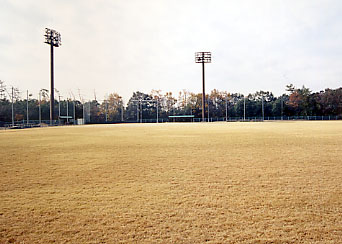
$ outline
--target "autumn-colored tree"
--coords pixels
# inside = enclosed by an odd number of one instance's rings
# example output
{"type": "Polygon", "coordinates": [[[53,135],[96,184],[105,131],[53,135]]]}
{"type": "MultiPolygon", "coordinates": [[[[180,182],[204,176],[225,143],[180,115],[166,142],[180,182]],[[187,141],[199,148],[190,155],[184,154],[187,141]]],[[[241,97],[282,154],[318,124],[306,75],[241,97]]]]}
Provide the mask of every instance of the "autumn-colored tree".
{"type": "MultiPolygon", "coordinates": [[[[260,91],[244,96],[238,93],[230,93],[215,89],[206,95],[206,118],[209,110],[210,118],[224,118],[227,110],[229,118],[242,117],[244,113],[244,103],[246,106],[246,117],[262,117],[262,103],[264,106],[264,113],[265,117],[296,116],[342,116],[342,88],[334,89],[326,89],[323,91],[312,93],[307,87],[297,88],[292,84],[286,86],[287,93],[275,98],[272,92],[266,91],[260,91]]],[[[54,102],[56,107],[60,105],[61,111],[61,115],[66,115],[66,108],[68,103],[69,116],[73,114],[74,103],[75,107],[76,118],[83,118],[83,110],[88,122],[98,123],[120,121],[123,113],[125,121],[136,121],[142,118],[147,120],[152,119],[155,121],[158,107],[158,115],[159,119],[166,119],[171,115],[181,115],[188,114],[193,115],[197,118],[201,118],[202,108],[202,93],[194,93],[184,90],[178,93],[176,99],[171,91],[164,93],[160,90],[152,90],[150,94],[146,94],[141,92],[134,92],[125,108],[121,96],[116,93],[111,93],[101,104],[95,99],[87,103],[80,97],[81,102],[76,100],[75,98],[71,101],[63,100],[54,102]]],[[[29,101],[20,98],[18,89],[15,89],[13,98],[14,116],[16,120],[26,119],[27,103],[29,106],[29,116],[30,120],[38,120],[39,117],[38,108],[40,104],[41,116],[42,120],[49,120],[49,106],[50,98],[47,90],[43,89],[39,91],[40,99],[29,98],[29,101]]],[[[3,81],[0,81],[0,124],[4,125],[12,120],[12,90],[8,91],[3,81]]],[[[57,118],[58,109],[55,109],[56,115],[57,118]]]]}
{"type": "Polygon", "coordinates": [[[172,92],[166,92],[164,96],[164,100],[165,110],[168,115],[174,115],[175,113],[175,107],[174,107],[177,102],[177,99],[173,97],[173,96],[172,92]]]}
{"type": "Polygon", "coordinates": [[[290,96],[289,95],[289,100],[287,104],[293,109],[294,113],[294,115],[306,116],[311,115],[312,107],[310,107],[310,97],[311,93],[310,89],[309,89],[304,86],[300,89],[296,89],[292,90],[290,96]]]}
{"type": "Polygon", "coordinates": [[[342,88],[340,88],[335,90],[329,89],[327,89],[318,93],[314,94],[315,95],[315,99],[317,102],[317,106],[321,114],[322,115],[326,116],[331,115],[342,115],[342,88]]]}
{"type": "Polygon", "coordinates": [[[109,94],[108,98],[104,100],[100,107],[99,111],[100,113],[105,115],[105,118],[106,122],[112,121],[110,122],[117,121],[121,121],[121,113],[123,113],[123,102],[122,98],[119,94],[115,93],[110,93],[112,94],[109,94]]]}

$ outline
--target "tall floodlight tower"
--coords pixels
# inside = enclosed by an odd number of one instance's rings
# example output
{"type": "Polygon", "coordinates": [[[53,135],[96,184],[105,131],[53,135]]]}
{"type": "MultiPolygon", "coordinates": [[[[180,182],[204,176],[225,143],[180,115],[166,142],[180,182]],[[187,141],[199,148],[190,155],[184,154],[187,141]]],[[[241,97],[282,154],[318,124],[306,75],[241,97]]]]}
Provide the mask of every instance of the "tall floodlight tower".
{"type": "Polygon", "coordinates": [[[205,68],[204,64],[207,63],[211,63],[211,52],[196,52],[195,55],[195,62],[198,63],[202,63],[202,121],[205,121],[205,68]]]}
{"type": "Polygon", "coordinates": [[[53,60],[54,62],[53,53],[53,48],[55,47],[59,47],[61,44],[61,37],[60,33],[54,30],[47,28],[45,28],[45,43],[49,44],[51,46],[50,51],[51,49],[51,86],[50,93],[51,91],[50,98],[50,122],[51,126],[53,124],[54,116],[54,65],[53,60]]]}

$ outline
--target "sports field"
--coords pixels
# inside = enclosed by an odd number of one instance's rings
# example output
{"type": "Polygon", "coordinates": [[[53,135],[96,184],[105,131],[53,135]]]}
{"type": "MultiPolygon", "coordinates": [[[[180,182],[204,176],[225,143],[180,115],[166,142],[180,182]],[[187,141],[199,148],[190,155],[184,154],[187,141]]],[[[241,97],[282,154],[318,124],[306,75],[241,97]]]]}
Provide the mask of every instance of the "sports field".
{"type": "Polygon", "coordinates": [[[310,122],[223,123],[138,124],[79,126],[0,131],[0,243],[244,243],[342,243],[342,122],[310,122]]]}

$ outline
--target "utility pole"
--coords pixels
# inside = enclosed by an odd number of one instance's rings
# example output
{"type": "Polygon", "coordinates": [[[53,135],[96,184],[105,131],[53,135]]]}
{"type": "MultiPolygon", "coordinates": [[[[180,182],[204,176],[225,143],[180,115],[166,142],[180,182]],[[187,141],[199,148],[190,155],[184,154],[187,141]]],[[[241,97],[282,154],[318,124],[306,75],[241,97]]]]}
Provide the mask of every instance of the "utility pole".
{"type": "Polygon", "coordinates": [[[39,92],[39,124],[41,127],[41,89],[39,92]]]}
{"type": "MultiPolygon", "coordinates": [[[[82,112],[83,124],[85,124],[85,110],[84,110],[85,108],[84,103],[85,103],[81,95],[80,89],[78,89],[79,98],[81,103],[82,103],[82,112]]],[[[93,100],[97,101],[96,98],[96,93],[94,89],[94,95],[95,99],[93,100]]]]}
{"type": "Polygon", "coordinates": [[[228,121],[228,101],[226,100],[228,100],[226,95],[225,99],[226,107],[226,121],[228,121]]]}
{"type": "Polygon", "coordinates": [[[84,101],[82,102],[83,108],[83,124],[85,124],[85,114],[84,101]]]}
{"type": "Polygon", "coordinates": [[[140,112],[141,114],[140,119],[140,123],[142,123],[143,112],[142,109],[142,103],[140,100],[140,112]]]}
{"type": "Polygon", "coordinates": [[[204,64],[207,63],[211,63],[211,52],[196,52],[195,55],[195,62],[198,63],[202,63],[202,120],[204,123],[205,119],[205,68],[204,64]]]}
{"type": "Polygon", "coordinates": [[[89,112],[87,117],[89,118],[89,123],[91,120],[91,103],[92,102],[88,101],[88,110],[89,112]]]}
{"type": "Polygon", "coordinates": [[[137,122],[139,122],[139,104],[137,104],[137,122]]]}
{"type": "Polygon", "coordinates": [[[60,125],[60,115],[61,117],[60,110],[60,97],[61,97],[59,92],[55,87],[55,92],[59,93],[58,94],[58,125],[60,125]]]}
{"type": "Polygon", "coordinates": [[[74,92],[69,92],[72,94],[70,94],[73,98],[73,125],[77,124],[76,123],[76,108],[75,101],[75,97],[73,93],[74,92]]]}
{"type": "Polygon", "coordinates": [[[73,125],[76,125],[76,110],[75,99],[74,97],[73,103],[73,107],[74,107],[73,111],[73,115],[74,119],[73,125]]]}
{"type": "Polygon", "coordinates": [[[210,108],[209,110],[210,104],[210,98],[208,95],[208,122],[210,122],[210,108]]]}
{"type": "Polygon", "coordinates": [[[61,99],[60,93],[58,96],[59,100],[58,102],[59,102],[58,111],[58,115],[59,125],[60,123],[60,119],[61,113],[60,109],[61,111],[60,97],[61,99]]]}
{"type": "Polygon", "coordinates": [[[106,99],[105,101],[105,118],[106,124],[108,121],[108,103],[106,99]]]}
{"type": "Polygon", "coordinates": [[[14,127],[14,87],[12,87],[12,127],[14,127]]]}
{"type": "Polygon", "coordinates": [[[28,101],[29,97],[28,90],[27,91],[27,112],[26,110],[27,114],[27,126],[29,123],[29,114],[28,101]]]}
{"type": "Polygon", "coordinates": [[[45,29],[45,43],[50,45],[51,66],[51,88],[50,93],[51,91],[50,98],[50,125],[52,125],[54,120],[54,56],[53,47],[59,47],[61,44],[61,37],[60,33],[52,29],[46,28],[45,29]]]}
{"type": "Polygon", "coordinates": [[[67,124],[69,124],[69,105],[68,104],[69,98],[67,98],[66,105],[67,105],[66,109],[67,113],[67,124]]]}
{"type": "Polygon", "coordinates": [[[41,115],[41,98],[42,94],[45,99],[46,95],[48,98],[48,90],[46,89],[40,89],[39,94],[39,123],[41,127],[41,118],[42,120],[41,115]]]}
{"type": "Polygon", "coordinates": [[[159,123],[159,97],[157,100],[157,106],[156,110],[157,114],[157,123],[159,123]]]}
{"type": "Polygon", "coordinates": [[[281,120],[283,120],[283,94],[281,97],[281,120]]]}
{"type": "Polygon", "coordinates": [[[264,95],[262,95],[261,100],[262,98],[261,102],[262,106],[262,121],[264,121],[265,117],[264,102],[264,95]]]}
{"type": "Polygon", "coordinates": [[[124,106],[122,103],[121,112],[121,120],[123,123],[124,119],[124,115],[123,117],[124,110],[124,106]]]}
{"type": "Polygon", "coordinates": [[[244,98],[244,119],[243,119],[245,122],[245,118],[246,112],[245,114],[246,110],[246,106],[245,99],[245,95],[244,98]]]}

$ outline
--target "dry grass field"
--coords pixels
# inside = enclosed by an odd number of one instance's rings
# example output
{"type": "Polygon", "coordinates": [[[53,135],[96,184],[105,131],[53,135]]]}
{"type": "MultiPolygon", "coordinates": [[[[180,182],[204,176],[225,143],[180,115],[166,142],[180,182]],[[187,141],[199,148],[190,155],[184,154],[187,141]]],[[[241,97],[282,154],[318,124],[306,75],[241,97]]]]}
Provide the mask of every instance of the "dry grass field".
{"type": "Polygon", "coordinates": [[[299,122],[228,123],[140,124],[83,126],[0,131],[0,243],[342,243],[342,122],[312,122],[299,122]]]}

